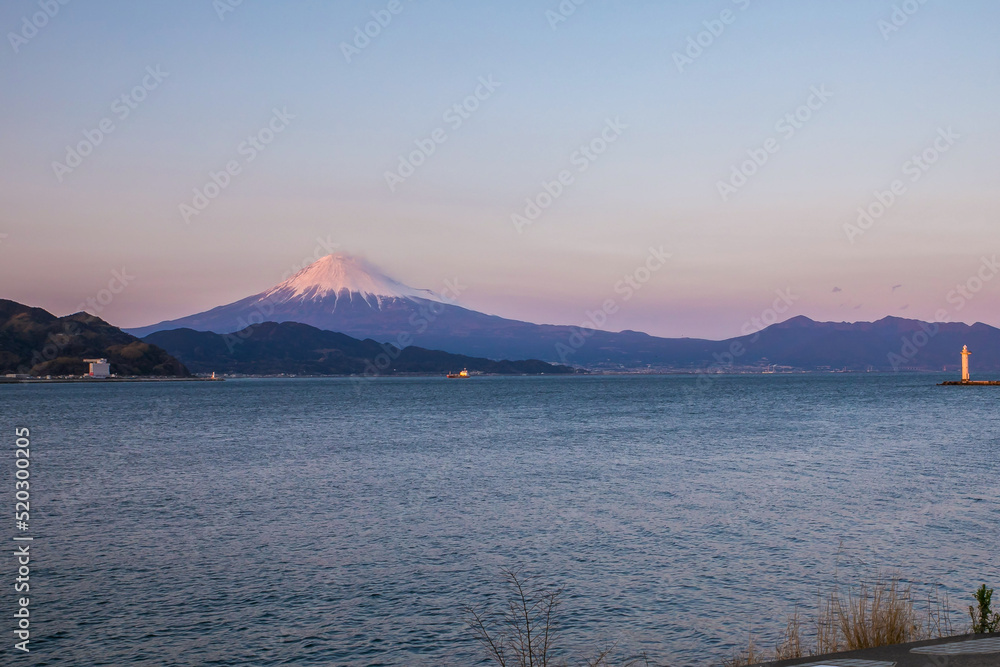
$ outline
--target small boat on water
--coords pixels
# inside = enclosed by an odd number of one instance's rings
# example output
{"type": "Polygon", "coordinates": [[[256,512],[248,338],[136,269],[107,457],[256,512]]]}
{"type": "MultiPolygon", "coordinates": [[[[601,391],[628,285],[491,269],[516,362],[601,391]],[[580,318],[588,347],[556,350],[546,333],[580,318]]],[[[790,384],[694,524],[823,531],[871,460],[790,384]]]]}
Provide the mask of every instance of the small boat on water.
{"type": "Polygon", "coordinates": [[[469,376],[467,369],[463,369],[461,372],[456,374],[454,373],[447,374],[446,377],[450,379],[463,378],[468,378],[469,376]]]}

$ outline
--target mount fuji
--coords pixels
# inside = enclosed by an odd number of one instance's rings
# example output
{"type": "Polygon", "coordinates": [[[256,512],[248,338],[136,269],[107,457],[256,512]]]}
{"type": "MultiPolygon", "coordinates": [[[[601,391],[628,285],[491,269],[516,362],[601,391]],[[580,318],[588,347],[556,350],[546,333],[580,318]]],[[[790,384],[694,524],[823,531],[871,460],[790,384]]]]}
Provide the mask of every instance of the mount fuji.
{"type": "Polygon", "coordinates": [[[189,316],[129,330],[133,335],[144,337],[160,331],[182,328],[226,334],[244,330],[248,326],[268,321],[301,323],[363,339],[369,338],[403,347],[411,345],[497,359],[554,358],[555,339],[570,336],[570,327],[547,327],[489,315],[451,304],[456,294],[438,294],[430,290],[412,288],[386,275],[364,259],[343,253],[337,253],[323,257],[274,287],[232,303],[189,316]],[[548,333],[540,339],[538,335],[543,328],[548,333]]]}
{"type": "Polygon", "coordinates": [[[349,301],[358,298],[374,309],[381,309],[383,302],[388,303],[394,300],[405,300],[442,301],[438,295],[429,290],[411,288],[383,274],[364,259],[341,253],[326,256],[307,266],[287,280],[259,295],[261,301],[269,301],[275,303],[300,302],[325,303],[328,299],[334,312],[342,296],[349,301]]]}

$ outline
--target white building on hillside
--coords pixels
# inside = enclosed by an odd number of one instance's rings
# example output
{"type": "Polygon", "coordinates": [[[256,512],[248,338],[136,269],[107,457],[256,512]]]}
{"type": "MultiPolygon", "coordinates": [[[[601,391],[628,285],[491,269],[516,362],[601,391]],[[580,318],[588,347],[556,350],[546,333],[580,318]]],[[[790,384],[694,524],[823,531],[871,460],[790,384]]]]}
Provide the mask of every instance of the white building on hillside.
{"type": "Polygon", "coordinates": [[[107,359],[85,359],[84,362],[89,364],[89,376],[96,378],[108,378],[110,375],[110,365],[107,359]]]}

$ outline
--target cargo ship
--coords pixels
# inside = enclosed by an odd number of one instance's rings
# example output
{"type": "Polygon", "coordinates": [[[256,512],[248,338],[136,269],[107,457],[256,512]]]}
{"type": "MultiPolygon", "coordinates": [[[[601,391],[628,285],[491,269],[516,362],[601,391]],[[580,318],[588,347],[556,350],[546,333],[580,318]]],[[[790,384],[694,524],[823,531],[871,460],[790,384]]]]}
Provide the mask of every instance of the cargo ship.
{"type": "Polygon", "coordinates": [[[460,378],[468,378],[469,376],[467,369],[463,369],[460,373],[453,373],[447,374],[447,378],[451,379],[460,378]]]}

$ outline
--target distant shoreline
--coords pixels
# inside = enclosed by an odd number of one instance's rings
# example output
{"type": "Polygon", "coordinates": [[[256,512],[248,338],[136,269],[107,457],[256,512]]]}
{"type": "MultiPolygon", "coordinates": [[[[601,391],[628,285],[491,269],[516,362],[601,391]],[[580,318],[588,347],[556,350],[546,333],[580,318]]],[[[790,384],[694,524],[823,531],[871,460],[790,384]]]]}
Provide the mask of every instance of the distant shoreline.
{"type": "MultiPolygon", "coordinates": [[[[140,377],[106,378],[73,377],[53,378],[22,377],[18,378],[0,376],[0,384],[64,384],[69,383],[90,384],[153,382],[219,382],[227,380],[260,379],[351,379],[436,378],[446,379],[441,373],[395,373],[380,375],[334,374],[320,375],[298,374],[248,374],[218,375],[214,378],[208,377],[140,377]]],[[[481,373],[465,379],[492,377],[583,377],[606,376],[685,376],[698,377],[706,375],[713,377],[756,376],[849,375],[952,375],[941,371],[897,371],[805,370],[783,371],[768,373],[748,371],[734,371],[718,373],[708,373],[696,370],[648,370],[644,371],[580,369],[575,373],[506,374],[492,373],[481,373]]],[[[976,381],[965,383],[958,381],[945,381],[937,385],[1000,385],[999,381],[976,381]]]]}
{"type": "Polygon", "coordinates": [[[14,378],[0,377],[0,384],[39,384],[86,383],[95,384],[118,383],[153,382],[220,382],[225,378],[179,377],[138,377],[116,378],[14,378]]]}

